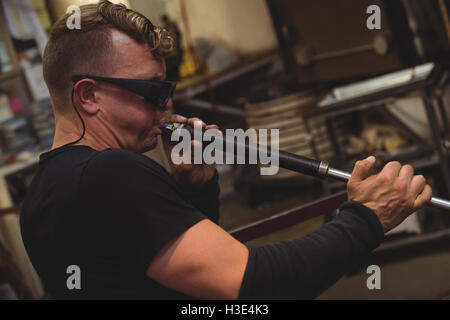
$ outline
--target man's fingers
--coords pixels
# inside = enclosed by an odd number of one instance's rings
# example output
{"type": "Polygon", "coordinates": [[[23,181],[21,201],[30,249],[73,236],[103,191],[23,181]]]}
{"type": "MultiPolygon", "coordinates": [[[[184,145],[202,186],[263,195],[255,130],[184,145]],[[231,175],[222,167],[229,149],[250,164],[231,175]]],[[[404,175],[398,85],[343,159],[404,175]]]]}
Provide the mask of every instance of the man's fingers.
{"type": "Polygon", "coordinates": [[[207,125],[205,129],[209,130],[210,129],[215,129],[220,131],[218,126],[213,124],[214,125],[207,125]]]}
{"type": "Polygon", "coordinates": [[[172,114],[174,115],[171,115],[169,119],[171,120],[168,122],[172,122],[185,123],[187,120],[187,118],[183,116],[176,114],[172,114]]]}
{"type": "Polygon", "coordinates": [[[376,159],[374,156],[371,156],[364,160],[357,161],[353,170],[352,175],[350,181],[355,182],[361,181],[363,180],[369,176],[370,171],[373,167],[375,165],[376,159]]]}
{"type": "Polygon", "coordinates": [[[173,122],[186,123],[194,127],[196,125],[202,125],[200,126],[206,129],[215,129],[219,130],[218,126],[214,124],[210,125],[208,125],[200,119],[196,117],[192,118],[187,118],[183,116],[177,114],[173,114],[172,116],[171,114],[169,122],[173,122]]]}
{"type": "Polygon", "coordinates": [[[414,203],[414,208],[415,210],[420,208],[424,206],[426,204],[430,202],[432,195],[432,191],[431,187],[427,184],[424,188],[422,192],[419,194],[414,203]]]}
{"type": "Polygon", "coordinates": [[[410,184],[410,191],[413,196],[417,196],[419,194],[423,192],[424,188],[426,185],[426,179],[421,175],[417,175],[413,177],[410,184]]]}
{"type": "Polygon", "coordinates": [[[388,163],[387,163],[380,173],[381,174],[386,174],[391,175],[395,177],[398,177],[401,169],[402,169],[402,165],[397,161],[392,161],[388,163]]]}
{"type": "Polygon", "coordinates": [[[401,167],[399,174],[399,178],[407,182],[408,183],[413,179],[414,173],[414,168],[410,165],[405,165],[401,167]]]}
{"type": "Polygon", "coordinates": [[[201,125],[201,127],[205,128],[206,126],[206,125],[203,121],[198,118],[189,118],[188,120],[187,118],[187,123],[194,127],[200,125],[201,125]]]}
{"type": "Polygon", "coordinates": [[[392,161],[385,165],[385,166],[377,176],[377,179],[380,183],[389,184],[393,183],[399,176],[400,171],[402,167],[400,163],[396,161],[392,161]]]}

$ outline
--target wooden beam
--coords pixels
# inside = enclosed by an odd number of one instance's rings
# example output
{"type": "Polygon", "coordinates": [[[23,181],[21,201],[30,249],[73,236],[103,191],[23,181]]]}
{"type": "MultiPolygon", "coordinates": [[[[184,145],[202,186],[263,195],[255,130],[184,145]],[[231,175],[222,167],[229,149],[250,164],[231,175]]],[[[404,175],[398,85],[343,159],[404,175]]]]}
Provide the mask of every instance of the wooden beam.
{"type": "Polygon", "coordinates": [[[229,232],[233,237],[242,242],[246,242],[283,229],[301,222],[329,213],[338,208],[341,204],[347,200],[347,191],[343,191],[305,205],[291,209],[282,213],[274,215],[268,218],[234,229],[229,232]]]}

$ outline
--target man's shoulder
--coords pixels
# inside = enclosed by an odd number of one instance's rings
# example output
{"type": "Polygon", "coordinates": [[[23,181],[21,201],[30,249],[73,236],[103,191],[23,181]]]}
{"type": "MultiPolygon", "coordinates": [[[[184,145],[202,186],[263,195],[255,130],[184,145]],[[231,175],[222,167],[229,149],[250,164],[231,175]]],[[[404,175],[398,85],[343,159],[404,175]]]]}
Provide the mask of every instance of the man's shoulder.
{"type": "Polygon", "coordinates": [[[133,172],[144,172],[159,175],[167,176],[168,172],[160,165],[149,157],[133,151],[121,149],[109,149],[98,152],[89,162],[88,167],[88,171],[94,171],[99,173],[116,174],[124,173],[132,171],[133,172]]]}
{"type": "Polygon", "coordinates": [[[144,159],[144,156],[138,153],[129,150],[121,149],[105,149],[107,150],[100,151],[92,158],[91,163],[112,164],[118,163],[125,164],[134,162],[138,161],[139,162],[149,163],[150,166],[154,163],[150,158],[144,159]]]}
{"type": "Polygon", "coordinates": [[[108,149],[99,152],[89,161],[80,178],[80,182],[78,188],[80,196],[90,203],[109,203],[114,205],[110,208],[113,212],[116,207],[120,207],[125,203],[127,207],[141,205],[146,208],[142,201],[146,202],[150,197],[162,194],[166,195],[178,192],[175,180],[165,169],[153,160],[143,155],[132,151],[115,149],[108,149]]]}

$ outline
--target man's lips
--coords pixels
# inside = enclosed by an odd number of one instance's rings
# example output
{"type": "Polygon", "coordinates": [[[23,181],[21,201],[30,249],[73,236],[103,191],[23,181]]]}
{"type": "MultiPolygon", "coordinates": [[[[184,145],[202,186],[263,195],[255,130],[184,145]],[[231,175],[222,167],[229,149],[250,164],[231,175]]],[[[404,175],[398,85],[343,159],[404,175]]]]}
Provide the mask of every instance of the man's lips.
{"type": "Polygon", "coordinates": [[[162,130],[160,126],[155,126],[152,128],[152,132],[157,135],[161,135],[162,134],[162,130]]]}
{"type": "Polygon", "coordinates": [[[164,118],[160,120],[159,123],[159,127],[160,129],[164,128],[165,124],[167,123],[167,119],[165,118],[164,118]]]}
{"type": "Polygon", "coordinates": [[[162,128],[160,129],[164,128],[164,124],[167,122],[167,118],[165,117],[161,117],[163,118],[159,119],[158,124],[158,128],[162,128]]]}

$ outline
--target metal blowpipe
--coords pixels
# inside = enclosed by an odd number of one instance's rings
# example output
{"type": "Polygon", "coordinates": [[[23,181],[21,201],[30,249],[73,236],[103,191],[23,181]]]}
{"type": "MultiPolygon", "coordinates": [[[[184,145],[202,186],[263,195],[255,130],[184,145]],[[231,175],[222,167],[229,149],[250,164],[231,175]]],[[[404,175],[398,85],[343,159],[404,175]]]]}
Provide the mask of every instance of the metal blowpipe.
{"type": "MultiPolygon", "coordinates": [[[[350,179],[351,173],[343,171],[330,167],[327,162],[311,159],[298,155],[293,154],[285,151],[280,150],[278,151],[279,157],[279,167],[312,176],[323,178],[330,177],[341,181],[346,182],[350,179]]],[[[182,128],[188,130],[193,135],[194,128],[190,125],[177,123],[166,123],[162,128],[164,132],[169,134],[178,129],[182,128]]],[[[443,209],[450,210],[450,201],[444,199],[432,197],[429,205],[443,209]]],[[[256,149],[259,153],[259,145],[255,144],[250,144],[245,143],[245,149],[248,151],[256,149]]],[[[233,139],[233,142],[236,146],[241,144],[233,139]]],[[[229,143],[223,135],[223,141],[229,143]]],[[[264,150],[271,150],[268,148],[264,150]]]]}

